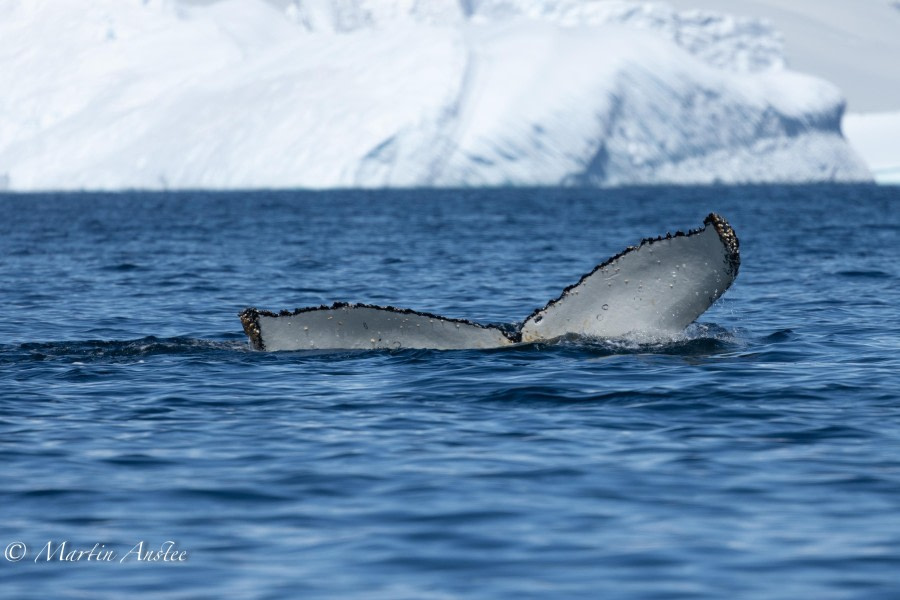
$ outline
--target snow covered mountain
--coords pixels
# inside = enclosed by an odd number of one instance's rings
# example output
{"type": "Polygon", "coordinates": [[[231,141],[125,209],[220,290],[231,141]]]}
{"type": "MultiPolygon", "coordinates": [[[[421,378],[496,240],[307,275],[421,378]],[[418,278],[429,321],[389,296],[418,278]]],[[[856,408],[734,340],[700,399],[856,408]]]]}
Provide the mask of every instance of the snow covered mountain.
{"type": "Polygon", "coordinates": [[[844,100],[833,84],[786,69],[779,35],[759,21],[635,2],[576,0],[237,0],[191,2],[168,0],[0,0],[0,186],[15,190],[56,189],[558,185],[606,185],[653,183],[869,180],[868,170],[839,133],[844,100]]]}

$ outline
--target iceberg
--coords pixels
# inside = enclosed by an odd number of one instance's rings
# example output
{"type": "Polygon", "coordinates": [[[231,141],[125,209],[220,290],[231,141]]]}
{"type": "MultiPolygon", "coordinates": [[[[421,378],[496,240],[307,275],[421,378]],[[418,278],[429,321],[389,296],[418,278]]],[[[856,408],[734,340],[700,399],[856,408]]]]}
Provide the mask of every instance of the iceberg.
{"type": "MultiPolygon", "coordinates": [[[[900,72],[896,58],[900,54],[900,2],[893,0],[866,2],[848,2],[844,0],[729,0],[727,6],[730,13],[751,15],[768,21],[784,35],[784,55],[788,55],[791,68],[822,77],[838,85],[847,98],[847,111],[842,122],[842,131],[850,144],[858,153],[879,184],[900,184],[900,147],[896,142],[900,137],[900,72]]],[[[666,0],[676,7],[719,9],[723,4],[720,0],[666,0]]]]}
{"type": "Polygon", "coordinates": [[[10,190],[169,189],[527,186],[601,186],[666,183],[868,181],[871,174],[840,134],[844,97],[832,84],[785,68],[778,35],[763,23],[650,3],[577,0],[343,0],[339,2],[231,0],[195,4],[170,0],[1,0],[0,61],[0,185],[10,190]]]}
{"type": "Polygon", "coordinates": [[[900,111],[891,112],[847,114],[842,124],[846,137],[866,162],[876,181],[880,184],[900,185],[900,144],[896,141],[900,139],[900,111]]]}

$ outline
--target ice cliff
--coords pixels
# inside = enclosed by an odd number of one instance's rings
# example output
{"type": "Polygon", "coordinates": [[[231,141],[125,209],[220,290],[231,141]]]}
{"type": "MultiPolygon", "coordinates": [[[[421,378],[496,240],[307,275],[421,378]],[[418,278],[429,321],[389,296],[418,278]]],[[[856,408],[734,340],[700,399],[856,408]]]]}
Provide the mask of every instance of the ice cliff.
{"type": "Polygon", "coordinates": [[[786,69],[778,35],[762,22],[637,2],[574,0],[233,0],[192,4],[170,0],[0,0],[0,186],[14,190],[61,189],[563,185],[868,180],[868,171],[840,134],[843,98],[833,84],[786,69]]]}

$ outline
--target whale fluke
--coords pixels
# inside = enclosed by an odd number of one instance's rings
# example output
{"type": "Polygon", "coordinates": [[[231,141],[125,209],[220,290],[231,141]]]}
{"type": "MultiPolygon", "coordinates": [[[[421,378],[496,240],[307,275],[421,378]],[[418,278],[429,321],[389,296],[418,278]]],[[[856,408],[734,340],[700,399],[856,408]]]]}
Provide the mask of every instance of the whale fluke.
{"type": "Polygon", "coordinates": [[[728,222],[712,213],[704,222],[704,228],[685,234],[643,240],[639,246],[630,248],[596,267],[577,283],[564,290],[561,296],[526,318],[521,330],[522,341],[531,342],[556,338],[569,334],[605,338],[615,338],[634,333],[678,333],[696,319],[728,289],[736,277],[739,266],[738,240],[728,222]]]}
{"type": "Polygon", "coordinates": [[[502,328],[405,309],[359,304],[338,303],[275,313],[249,308],[240,313],[240,319],[254,349],[271,351],[313,349],[482,349],[549,340],[569,335],[605,338],[617,338],[637,334],[667,334],[679,332],[692,322],[729,288],[737,275],[740,263],[739,242],[731,226],[720,216],[710,213],[701,229],[644,240],[599,265],[545,306],[535,311],[517,328],[502,328]]]}
{"type": "Polygon", "coordinates": [[[493,348],[511,344],[516,340],[498,327],[482,325],[459,319],[453,319],[406,309],[358,304],[336,303],[332,305],[298,309],[292,312],[283,311],[279,314],[248,308],[239,315],[254,348],[260,350],[341,349],[476,349],[493,348]]]}

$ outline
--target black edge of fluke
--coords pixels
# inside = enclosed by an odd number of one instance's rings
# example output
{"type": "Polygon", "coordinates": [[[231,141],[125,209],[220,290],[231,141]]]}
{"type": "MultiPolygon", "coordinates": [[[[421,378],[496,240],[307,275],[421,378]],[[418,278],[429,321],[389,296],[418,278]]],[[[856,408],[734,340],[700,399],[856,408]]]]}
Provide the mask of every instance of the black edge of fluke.
{"type": "Polygon", "coordinates": [[[262,339],[259,324],[259,320],[260,312],[255,308],[251,307],[244,310],[238,314],[241,321],[245,334],[247,335],[254,350],[265,351],[265,345],[262,339]]]}
{"type": "Polygon", "coordinates": [[[675,237],[688,237],[702,233],[708,225],[713,225],[720,239],[728,252],[729,269],[736,278],[740,266],[739,241],[733,229],[726,219],[715,213],[710,213],[704,220],[704,227],[690,230],[686,233],[679,230],[675,234],[667,233],[654,238],[645,238],[636,246],[630,246],[596,266],[589,272],[585,274],[575,283],[566,287],[558,297],[550,301],[544,306],[533,311],[522,323],[520,329],[533,318],[538,318],[541,313],[560,301],[568,295],[570,291],[577,287],[589,277],[599,270],[609,265],[629,253],[636,250],[645,245],[649,245],[675,237]]]}

